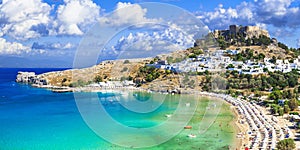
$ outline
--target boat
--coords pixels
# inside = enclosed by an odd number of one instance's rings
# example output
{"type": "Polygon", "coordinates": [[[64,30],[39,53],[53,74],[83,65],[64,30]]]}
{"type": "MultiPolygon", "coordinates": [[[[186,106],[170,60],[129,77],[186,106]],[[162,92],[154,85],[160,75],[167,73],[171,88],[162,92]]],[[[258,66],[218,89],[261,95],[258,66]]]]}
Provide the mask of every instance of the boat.
{"type": "Polygon", "coordinates": [[[185,126],[184,129],[192,129],[192,126],[185,126]]]}
{"type": "Polygon", "coordinates": [[[165,117],[169,118],[173,115],[170,114],[166,114],[165,117]]]}
{"type": "Polygon", "coordinates": [[[70,89],[53,89],[52,92],[55,93],[63,93],[72,92],[74,90],[70,89]]]}
{"type": "Polygon", "coordinates": [[[188,137],[191,138],[195,138],[198,137],[194,134],[189,134],[188,137]]]}
{"type": "Polygon", "coordinates": [[[190,107],[190,103],[186,103],[186,105],[185,103],[186,107],[190,107]]]}

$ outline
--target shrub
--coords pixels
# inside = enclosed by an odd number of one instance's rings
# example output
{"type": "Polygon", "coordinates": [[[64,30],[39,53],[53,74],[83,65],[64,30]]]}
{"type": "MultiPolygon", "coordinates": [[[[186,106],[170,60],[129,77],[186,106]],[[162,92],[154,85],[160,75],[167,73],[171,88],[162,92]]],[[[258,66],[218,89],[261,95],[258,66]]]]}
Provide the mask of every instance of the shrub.
{"type": "Polygon", "coordinates": [[[99,83],[97,82],[102,82],[103,80],[101,76],[97,76],[94,78],[94,82],[99,83]]]}
{"type": "Polygon", "coordinates": [[[131,62],[129,60],[125,60],[124,63],[125,64],[127,64],[131,62]]]}
{"type": "Polygon", "coordinates": [[[276,148],[280,150],[292,150],[296,148],[296,144],[295,144],[294,140],[289,138],[290,139],[285,139],[278,142],[276,148]]]}
{"type": "Polygon", "coordinates": [[[298,108],[298,103],[296,99],[293,99],[288,102],[289,107],[292,111],[298,108]]]}

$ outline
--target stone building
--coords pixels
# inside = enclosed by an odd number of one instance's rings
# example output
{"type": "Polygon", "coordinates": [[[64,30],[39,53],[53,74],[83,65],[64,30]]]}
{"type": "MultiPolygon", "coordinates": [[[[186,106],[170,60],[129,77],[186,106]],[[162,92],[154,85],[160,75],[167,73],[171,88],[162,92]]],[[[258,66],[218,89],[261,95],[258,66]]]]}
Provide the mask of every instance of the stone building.
{"type": "Polygon", "coordinates": [[[260,35],[264,35],[265,36],[270,37],[270,36],[267,30],[264,30],[257,26],[244,26],[230,25],[228,30],[215,30],[213,33],[214,37],[217,38],[220,36],[222,36],[226,38],[224,39],[229,39],[233,36],[235,36],[239,35],[245,37],[245,39],[256,37],[258,38],[260,35]]]}

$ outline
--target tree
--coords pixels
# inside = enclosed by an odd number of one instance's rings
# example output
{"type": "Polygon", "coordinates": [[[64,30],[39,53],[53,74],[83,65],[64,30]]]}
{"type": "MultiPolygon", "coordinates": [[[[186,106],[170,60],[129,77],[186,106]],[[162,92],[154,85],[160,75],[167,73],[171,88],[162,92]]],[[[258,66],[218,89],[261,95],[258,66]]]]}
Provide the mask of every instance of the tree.
{"type": "Polygon", "coordinates": [[[293,76],[289,78],[288,77],[288,81],[289,87],[295,87],[296,86],[298,82],[298,78],[293,76]]]}
{"type": "Polygon", "coordinates": [[[63,78],[62,83],[66,82],[68,80],[65,78],[63,78]]]}
{"type": "Polygon", "coordinates": [[[205,70],[204,73],[205,75],[209,75],[209,71],[207,70],[205,70]]]}
{"type": "Polygon", "coordinates": [[[246,41],[246,46],[251,46],[252,42],[251,39],[248,38],[246,41]]]}
{"type": "Polygon", "coordinates": [[[121,72],[125,72],[128,71],[128,67],[124,67],[121,71],[121,72]]]}
{"type": "Polygon", "coordinates": [[[196,55],[199,55],[204,53],[201,49],[197,49],[192,52],[196,55]]]}
{"type": "Polygon", "coordinates": [[[296,99],[291,99],[288,103],[289,107],[292,111],[298,108],[298,103],[296,99]]]}
{"type": "Polygon", "coordinates": [[[276,148],[280,150],[292,150],[296,148],[296,146],[294,140],[289,138],[290,139],[285,139],[278,142],[276,148]]]}
{"type": "Polygon", "coordinates": [[[272,104],[271,106],[271,110],[270,110],[272,114],[277,114],[279,112],[280,108],[280,106],[276,104],[272,104]]]}
{"type": "Polygon", "coordinates": [[[284,105],[284,113],[289,113],[290,109],[288,105],[284,105]]]}
{"type": "Polygon", "coordinates": [[[226,68],[226,69],[230,68],[234,68],[234,65],[233,64],[229,64],[226,68]]]}
{"type": "Polygon", "coordinates": [[[282,92],[280,90],[277,90],[273,91],[271,94],[270,92],[269,98],[273,100],[278,100],[282,98],[282,92]]]}
{"type": "Polygon", "coordinates": [[[270,58],[270,62],[274,64],[276,63],[276,57],[274,56],[273,55],[271,60],[270,58]]]}
{"type": "Polygon", "coordinates": [[[280,108],[278,112],[279,114],[279,116],[283,116],[284,112],[284,109],[280,108]]]}
{"type": "Polygon", "coordinates": [[[165,70],[165,71],[166,74],[170,74],[171,72],[171,70],[165,70]]]}
{"type": "Polygon", "coordinates": [[[280,42],[278,44],[279,47],[285,50],[288,50],[288,46],[287,46],[284,44],[280,42]]]}
{"type": "Polygon", "coordinates": [[[272,40],[268,37],[264,35],[260,35],[259,38],[259,43],[263,45],[270,45],[271,41],[272,40]]]}
{"type": "Polygon", "coordinates": [[[133,79],[133,77],[129,76],[128,79],[130,81],[134,80],[133,79]]]}
{"type": "Polygon", "coordinates": [[[194,54],[190,54],[189,57],[190,58],[196,58],[198,57],[194,54]]]}
{"type": "Polygon", "coordinates": [[[173,57],[167,57],[167,61],[169,64],[173,63],[173,59],[174,61],[173,57]]]}
{"type": "Polygon", "coordinates": [[[122,81],[125,81],[127,78],[123,76],[123,78],[122,76],[120,80],[122,81]]]}
{"type": "Polygon", "coordinates": [[[125,60],[124,63],[125,64],[127,64],[131,62],[129,60],[125,60]]]}
{"type": "Polygon", "coordinates": [[[101,76],[97,76],[94,78],[94,82],[99,83],[97,82],[102,82],[103,80],[101,76]]]}
{"type": "Polygon", "coordinates": [[[146,81],[149,82],[153,81],[154,79],[152,74],[148,74],[146,77],[146,81]]]}
{"type": "Polygon", "coordinates": [[[88,83],[80,79],[76,82],[79,84],[77,85],[81,87],[86,85],[88,83]]]}
{"type": "Polygon", "coordinates": [[[265,57],[266,56],[262,53],[261,52],[258,56],[259,61],[260,60],[263,60],[265,57]]]}

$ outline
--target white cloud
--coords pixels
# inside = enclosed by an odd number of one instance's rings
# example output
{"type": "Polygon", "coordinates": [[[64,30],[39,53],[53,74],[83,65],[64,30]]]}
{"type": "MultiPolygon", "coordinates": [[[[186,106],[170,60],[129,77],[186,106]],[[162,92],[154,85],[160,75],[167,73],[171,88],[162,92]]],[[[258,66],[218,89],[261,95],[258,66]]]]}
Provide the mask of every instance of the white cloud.
{"type": "Polygon", "coordinates": [[[138,4],[135,4],[119,2],[116,7],[116,10],[111,14],[107,16],[103,17],[100,18],[100,23],[102,24],[106,24],[112,26],[113,26],[134,25],[143,23],[152,22],[157,22],[160,20],[158,19],[150,19],[146,17],[147,9],[143,8],[138,4]]]}
{"type": "Polygon", "coordinates": [[[260,14],[264,16],[266,15],[279,16],[283,16],[288,13],[289,9],[288,7],[290,6],[293,0],[259,0],[261,1],[257,1],[256,3],[260,9],[257,9],[257,12],[259,16],[260,14]]]}
{"type": "Polygon", "coordinates": [[[2,27],[0,32],[0,36],[7,35],[19,40],[26,40],[26,39],[39,37],[47,32],[46,26],[49,24],[50,20],[49,13],[50,15],[50,10],[52,9],[48,4],[44,3],[40,0],[4,0],[2,5],[0,7],[0,18],[3,22],[2,27]]]}
{"type": "Polygon", "coordinates": [[[215,11],[209,12],[198,12],[198,18],[200,18],[206,24],[211,28],[216,29],[228,28],[228,25],[235,24],[247,24],[253,20],[254,20],[254,15],[252,11],[253,7],[253,5],[249,3],[245,2],[243,2],[239,5],[235,7],[237,8],[231,8],[231,7],[227,9],[222,7],[224,6],[223,5],[219,5],[216,9],[215,7],[215,11]]]}
{"type": "Polygon", "coordinates": [[[97,5],[91,0],[64,0],[65,5],[61,5],[58,7],[57,14],[57,22],[55,22],[55,26],[58,26],[58,34],[75,35],[81,35],[84,33],[84,29],[89,25],[93,23],[97,22],[98,19],[100,14],[100,7],[97,5]]]}
{"type": "Polygon", "coordinates": [[[210,12],[198,12],[199,18],[201,18],[205,23],[209,25],[209,27],[214,29],[221,28],[227,28],[231,24],[236,24],[247,25],[249,24],[254,25],[258,24],[271,25],[277,27],[281,27],[296,28],[300,26],[300,6],[292,5],[295,0],[256,0],[251,2],[243,2],[234,8],[223,8],[223,5],[219,5],[214,11],[210,12]]]}
{"type": "Polygon", "coordinates": [[[75,48],[75,45],[69,42],[67,43],[43,43],[41,44],[37,42],[34,42],[32,45],[32,49],[39,50],[63,50],[75,48]]]}
{"type": "Polygon", "coordinates": [[[0,38],[0,54],[18,54],[27,53],[31,51],[32,50],[28,47],[16,42],[9,42],[5,40],[7,39],[0,38]]]}
{"type": "Polygon", "coordinates": [[[297,39],[297,47],[300,48],[300,39],[297,39]]]}
{"type": "Polygon", "coordinates": [[[268,30],[267,29],[267,25],[263,23],[256,23],[255,25],[261,28],[262,29],[268,30]]]}
{"type": "Polygon", "coordinates": [[[179,30],[177,30],[171,27],[167,29],[160,31],[150,33],[148,32],[143,32],[131,33],[127,36],[124,36],[120,38],[116,45],[112,47],[112,52],[109,48],[110,54],[119,55],[121,55],[119,57],[127,58],[131,58],[150,57],[155,56],[159,54],[163,54],[172,52],[173,51],[185,49],[189,47],[193,46],[194,42],[193,36],[191,35],[186,35],[179,30]]]}
{"type": "Polygon", "coordinates": [[[292,37],[295,31],[291,30],[293,29],[287,28],[274,28],[270,33],[276,37],[282,37],[283,34],[284,36],[285,37],[292,37]]]}

